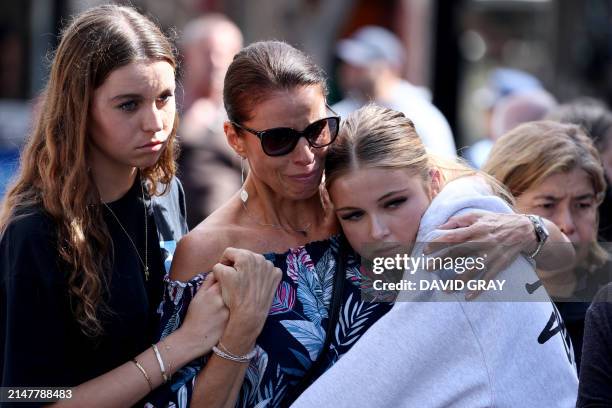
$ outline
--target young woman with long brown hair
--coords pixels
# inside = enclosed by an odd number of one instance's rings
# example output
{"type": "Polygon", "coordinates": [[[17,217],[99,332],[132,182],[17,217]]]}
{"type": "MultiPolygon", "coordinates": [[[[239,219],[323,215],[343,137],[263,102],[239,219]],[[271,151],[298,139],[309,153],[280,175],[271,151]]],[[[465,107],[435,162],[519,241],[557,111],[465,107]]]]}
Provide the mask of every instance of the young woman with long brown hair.
{"type": "MultiPolygon", "coordinates": [[[[182,188],[174,177],[177,118],[174,98],[176,61],[172,44],[154,23],[129,7],[101,6],[82,13],[66,28],[54,58],[38,117],[21,161],[20,173],[6,196],[0,216],[1,241],[0,284],[0,350],[3,360],[0,378],[2,387],[29,386],[75,387],[63,402],[76,406],[125,406],[134,404],[185,364],[214,347],[223,330],[228,314],[214,279],[208,279],[192,303],[182,328],[156,344],[159,318],[156,312],[164,289],[163,281],[178,239],[187,232],[182,188]]],[[[223,256],[226,274],[236,272],[244,265],[253,274],[275,275],[270,264],[245,251],[228,249],[223,256]]]]}

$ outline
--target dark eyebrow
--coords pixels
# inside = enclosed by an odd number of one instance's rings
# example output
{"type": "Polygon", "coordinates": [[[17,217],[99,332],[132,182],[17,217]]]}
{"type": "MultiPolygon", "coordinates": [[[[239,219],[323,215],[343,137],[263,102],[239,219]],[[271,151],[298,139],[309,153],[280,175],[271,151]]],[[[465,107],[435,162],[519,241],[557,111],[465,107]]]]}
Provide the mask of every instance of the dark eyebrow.
{"type": "Polygon", "coordinates": [[[595,198],[595,195],[592,193],[586,193],[588,194],[584,194],[574,198],[577,200],[580,200],[591,199],[595,198]]]}
{"type": "Polygon", "coordinates": [[[137,94],[119,94],[121,95],[117,95],[110,99],[113,101],[123,99],[141,99],[142,97],[141,95],[137,94]]]}
{"type": "MultiPolygon", "coordinates": [[[[139,100],[144,98],[141,94],[131,93],[127,94],[123,94],[117,95],[111,98],[111,101],[113,101],[125,99],[135,99],[139,100]]],[[[174,94],[174,89],[171,87],[170,87],[163,89],[158,95],[162,95],[170,93],[174,94]]]]}
{"type": "MultiPolygon", "coordinates": [[[[544,199],[554,201],[558,201],[561,199],[560,198],[550,195],[541,195],[533,197],[536,199],[544,199]]],[[[572,199],[579,200],[591,199],[595,197],[595,195],[591,193],[587,193],[574,198],[572,199]]]]}
{"type": "MultiPolygon", "coordinates": [[[[378,202],[379,202],[383,201],[391,196],[392,196],[399,193],[403,193],[409,190],[410,189],[404,189],[400,190],[397,190],[389,192],[380,197],[377,201],[378,202]]],[[[344,207],[334,210],[338,212],[351,210],[352,211],[361,211],[361,209],[360,208],[350,207],[344,207]]]]}
{"type": "Polygon", "coordinates": [[[340,208],[334,210],[337,212],[346,211],[361,211],[361,209],[360,208],[352,207],[344,207],[340,208]]]}
{"type": "Polygon", "coordinates": [[[559,201],[560,199],[560,198],[550,195],[538,195],[533,198],[535,199],[544,199],[554,201],[559,201]]]}

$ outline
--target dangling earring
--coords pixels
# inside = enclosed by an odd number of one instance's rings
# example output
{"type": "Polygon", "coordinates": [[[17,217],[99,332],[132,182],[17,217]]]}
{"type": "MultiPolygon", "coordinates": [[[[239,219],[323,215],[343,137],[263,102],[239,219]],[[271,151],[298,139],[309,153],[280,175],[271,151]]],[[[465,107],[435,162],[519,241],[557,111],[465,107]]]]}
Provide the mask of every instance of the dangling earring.
{"type": "Polygon", "coordinates": [[[244,176],[244,157],[241,156],[241,187],[240,198],[245,205],[247,201],[249,196],[244,186],[244,181],[245,183],[244,176]]]}

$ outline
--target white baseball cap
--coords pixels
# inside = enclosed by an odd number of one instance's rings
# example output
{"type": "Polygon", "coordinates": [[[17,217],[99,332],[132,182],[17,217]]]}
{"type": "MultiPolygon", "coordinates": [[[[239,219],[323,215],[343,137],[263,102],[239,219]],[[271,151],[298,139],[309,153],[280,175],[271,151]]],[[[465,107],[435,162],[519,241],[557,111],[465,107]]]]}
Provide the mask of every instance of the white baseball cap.
{"type": "Polygon", "coordinates": [[[355,32],[350,38],[339,41],[336,48],[337,54],[340,59],[352,65],[360,66],[364,66],[376,61],[385,61],[391,64],[397,68],[401,68],[404,65],[405,53],[403,45],[396,35],[384,28],[377,26],[364,26],[355,32]]]}

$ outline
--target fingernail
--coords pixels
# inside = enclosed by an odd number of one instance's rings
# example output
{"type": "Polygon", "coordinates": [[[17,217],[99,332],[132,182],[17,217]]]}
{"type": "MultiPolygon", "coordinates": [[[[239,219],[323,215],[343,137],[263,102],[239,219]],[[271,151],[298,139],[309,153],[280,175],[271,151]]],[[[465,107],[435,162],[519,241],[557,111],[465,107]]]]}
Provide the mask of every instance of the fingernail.
{"type": "Polygon", "coordinates": [[[475,292],[468,292],[465,297],[466,302],[467,301],[470,301],[477,297],[477,293],[475,292]]]}

